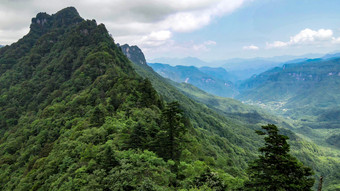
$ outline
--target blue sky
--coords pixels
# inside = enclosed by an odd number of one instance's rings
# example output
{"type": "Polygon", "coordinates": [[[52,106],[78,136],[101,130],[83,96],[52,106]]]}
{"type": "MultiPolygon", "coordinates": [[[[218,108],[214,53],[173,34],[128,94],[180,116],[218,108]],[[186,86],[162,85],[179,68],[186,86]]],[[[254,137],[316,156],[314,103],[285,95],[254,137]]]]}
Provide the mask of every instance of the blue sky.
{"type": "MultiPolygon", "coordinates": [[[[198,44],[208,40],[216,42],[216,44],[209,46],[206,51],[194,53],[197,57],[208,60],[221,59],[237,57],[245,58],[254,57],[269,57],[283,55],[299,55],[311,53],[326,53],[340,50],[340,44],[333,40],[340,36],[340,1],[330,0],[326,1],[308,0],[263,0],[249,2],[232,13],[215,19],[211,24],[196,31],[189,33],[176,33],[173,38],[179,42],[184,42],[190,39],[198,44]],[[306,29],[310,29],[313,32],[322,29],[331,30],[333,35],[326,35],[324,39],[306,41],[279,47],[270,47],[268,44],[278,41],[287,43],[290,39],[306,29]]],[[[313,38],[313,33],[308,37],[308,30],[305,38],[313,38]]]]}
{"type": "Polygon", "coordinates": [[[68,6],[76,7],[81,16],[86,19],[95,19],[100,23],[104,23],[116,42],[123,44],[138,45],[144,52],[148,59],[160,57],[183,57],[192,56],[208,61],[233,58],[270,57],[284,55],[299,55],[311,53],[324,53],[340,51],[340,1],[336,0],[167,0],[136,0],[132,1],[120,0],[103,1],[91,0],[82,1],[78,0],[18,0],[14,1],[0,1],[0,44],[6,45],[16,41],[28,32],[31,19],[39,12],[46,12],[52,15],[59,10],[68,6]]]}

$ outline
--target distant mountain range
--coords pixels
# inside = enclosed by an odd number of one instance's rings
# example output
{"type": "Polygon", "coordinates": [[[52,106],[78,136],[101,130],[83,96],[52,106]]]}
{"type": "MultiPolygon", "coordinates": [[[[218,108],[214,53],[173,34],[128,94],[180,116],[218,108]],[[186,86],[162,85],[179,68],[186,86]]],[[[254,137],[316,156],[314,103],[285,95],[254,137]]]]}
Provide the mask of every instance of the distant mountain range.
{"type": "MultiPolygon", "coordinates": [[[[179,65],[175,66],[172,66],[168,64],[158,63],[148,63],[159,74],[176,82],[182,82],[189,83],[209,93],[224,97],[233,97],[238,95],[238,91],[248,90],[257,86],[262,83],[265,83],[267,79],[272,73],[277,71],[281,67],[285,67],[293,65],[300,65],[300,63],[308,63],[313,61],[326,60],[331,59],[336,57],[340,57],[340,53],[333,54],[328,54],[321,57],[319,59],[299,58],[282,62],[277,61],[289,58],[294,58],[291,56],[275,57],[271,58],[237,59],[233,59],[225,61],[220,61],[219,64],[224,63],[223,67],[211,67],[207,66],[201,67],[179,65]]],[[[187,60],[195,61],[200,59],[191,58],[187,60]]],[[[310,56],[317,56],[317,54],[309,55],[310,56]]],[[[249,94],[253,95],[255,94],[251,93],[249,94]]],[[[284,96],[282,93],[280,96],[284,96]]],[[[266,96],[262,96],[264,99],[266,96]]]]}
{"type": "MultiPolygon", "coordinates": [[[[191,84],[209,93],[224,97],[234,97],[246,103],[256,105],[293,120],[300,133],[310,137],[320,144],[330,144],[340,148],[340,130],[340,53],[331,53],[333,54],[319,55],[315,54],[306,56],[319,56],[318,58],[310,59],[306,57],[297,58],[283,62],[278,61],[294,57],[287,56],[276,58],[265,59],[261,58],[247,59],[233,59],[225,61],[221,61],[216,65],[223,64],[223,67],[215,68],[206,66],[200,68],[192,66],[171,66],[167,64],[149,64],[157,73],[176,82],[184,82],[187,84],[177,85],[182,91],[189,91],[195,99],[203,93],[193,89],[189,84],[191,84]],[[226,81],[230,83],[229,89],[220,85],[226,81]],[[207,79],[211,79],[211,81],[204,81],[207,79]],[[213,86],[211,82],[215,82],[213,86]]],[[[204,95],[204,102],[218,107],[222,104],[206,95],[204,95]]]]}
{"type": "Polygon", "coordinates": [[[177,58],[156,58],[147,61],[150,63],[157,63],[168,64],[172,66],[180,65],[185,66],[189,66],[202,67],[206,66],[211,67],[221,67],[225,69],[230,72],[229,76],[229,80],[233,82],[233,83],[250,78],[253,74],[259,74],[268,70],[274,67],[281,66],[285,63],[291,63],[304,61],[311,58],[318,58],[323,56],[323,54],[304,54],[306,55],[294,56],[289,55],[270,57],[266,58],[262,57],[252,58],[235,58],[224,60],[220,60],[209,62],[204,61],[198,58],[193,57],[177,58]]]}
{"type": "Polygon", "coordinates": [[[203,61],[198,58],[193,57],[177,58],[171,58],[163,57],[161,58],[157,58],[148,60],[147,62],[152,63],[161,63],[168,64],[173,66],[177,65],[190,66],[194,66],[198,67],[203,66],[209,66],[209,62],[207,62],[203,61]]]}
{"type": "Polygon", "coordinates": [[[175,66],[171,66],[167,64],[153,63],[147,63],[155,71],[164,77],[180,83],[182,82],[189,83],[212,94],[224,97],[232,97],[238,94],[238,92],[235,88],[232,82],[229,81],[229,76],[230,76],[226,70],[222,68],[217,68],[203,67],[199,68],[192,66],[180,66],[182,65],[175,66]]]}

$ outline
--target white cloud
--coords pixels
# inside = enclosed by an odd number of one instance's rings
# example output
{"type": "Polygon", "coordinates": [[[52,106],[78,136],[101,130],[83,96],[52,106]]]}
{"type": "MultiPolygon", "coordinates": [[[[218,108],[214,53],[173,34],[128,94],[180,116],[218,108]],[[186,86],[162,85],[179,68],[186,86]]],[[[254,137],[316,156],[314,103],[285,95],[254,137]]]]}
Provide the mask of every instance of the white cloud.
{"type": "Polygon", "coordinates": [[[1,30],[0,28],[0,35],[1,45],[5,45],[10,44],[18,40],[18,36],[21,37],[28,33],[29,29],[30,28],[21,28],[23,29],[12,30],[14,29],[5,30],[1,30]]]}
{"type": "Polygon", "coordinates": [[[258,47],[254,45],[250,45],[248,46],[244,46],[243,49],[246,50],[259,50],[259,47],[258,47]]]}
{"type": "Polygon", "coordinates": [[[214,45],[218,44],[214,41],[210,40],[206,41],[203,43],[206,45],[214,45]]]}
{"type": "Polygon", "coordinates": [[[208,40],[210,41],[206,41],[200,44],[194,44],[192,45],[192,49],[196,51],[208,51],[209,49],[208,45],[209,46],[215,45],[218,44],[214,41],[208,40]]]}
{"type": "Polygon", "coordinates": [[[155,46],[159,46],[165,43],[166,43],[166,41],[170,39],[172,34],[171,32],[167,30],[162,30],[164,31],[160,31],[152,32],[148,35],[143,36],[139,42],[145,46],[149,46],[153,47],[155,46]]]}
{"type": "Polygon", "coordinates": [[[267,41],[266,46],[269,48],[277,48],[284,47],[288,46],[288,43],[286,42],[279,41],[275,41],[272,43],[268,43],[267,41]]]}
{"type": "Polygon", "coordinates": [[[306,28],[294,36],[291,36],[289,41],[285,42],[281,41],[275,41],[271,43],[266,42],[267,48],[278,48],[291,46],[317,44],[325,43],[334,42],[335,38],[334,36],[333,38],[333,31],[330,29],[324,29],[314,30],[307,28],[306,28]]]}
{"type": "MultiPolygon", "coordinates": [[[[68,1],[70,0],[24,0],[26,1],[19,0],[17,1],[6,1],[0,4],[0,30],[5,32],[11,30],[11,36],[17,35],[15,39],[19,39],[22,35],[21,31],[23,27],[29,28],[30,20],[39,12],[45,12],[52,14],[61,9],[68,6],[72,6],[76,7],[81,16],[87,19],[95,19],[100,23],[104,23],[117,42],[122,43],[136,44],[142,47],[162,45],[171,39],[173,33],[180,32],[186,32],[199,29],[209,24],[215,18],[232,12],[243,5],[247,0],[146,0],[136,0],[132,1],[122,0],[104,0],[100,1],[94,0],[68,1]]],[[[1,38],[0,44],[8,44],[13,38],[7,39],[1,38]]],[[[9,35],[3,34],[1,36],[5,37],[9,35]]]]}
{"type": "Polygon", "coordinates": [[[329,29],[320,29],[316,31],[306,28],[296,35],[290,38],[289,44],[297,44],[308,43],[318,41],[328,40],[332,39],[333,33],[333,31],[329,29]]]}
{"type": "Polygon", "coordinates": [[[202,56],[202,51],[210,51],[212,47],[216,45],[217,44],[215,41],[209,40],[200,43],[192,41],[182,42],[177,42],[173,40],[169,39],[161,46],[157,47],[157,48],[149,46],[145,46],[145,48],[143,48],[143,52],[147,55],[155,55],[155,57],[160,57],[160,55],[167,56],[171,56],[175,55],[181,57],[185,57],[189,55],[194,57],[198,57],[202,56]]]}
{"type": "Polygon", "coordinates": [[[340,43],[340,37],[336,38],[334,37],[332,42],[335,44],[336,44],[340,43]]]}

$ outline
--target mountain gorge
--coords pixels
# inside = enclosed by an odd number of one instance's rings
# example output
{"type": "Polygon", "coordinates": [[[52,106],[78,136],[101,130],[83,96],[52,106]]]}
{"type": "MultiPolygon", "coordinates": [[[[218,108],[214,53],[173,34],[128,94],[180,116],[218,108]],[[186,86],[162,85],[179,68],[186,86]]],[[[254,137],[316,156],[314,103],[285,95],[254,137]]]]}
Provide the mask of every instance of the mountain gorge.
{"type": "MultiPolygon", "coordinates": [[[[339,153],[328,151],[293,133],[294,125],[288,121],[232,99],[213,96],[189,84],[175,82],[162,77],[146,64],[143,52],[137,46],[121,45],[116,44],[103,24],[99,24],[94,20],[83,20],[74,7],[68,7],[52,15],[40,12],[32,21],[29,33],[17,42],[0,50],[0,190],[241,190],[248,179],[247,172],[248,163],[256,158],[259,153],[258,149],[264,142],[260,136],[255,133],[263,124],[274,123],[281,127],[281,132],[290,138],[292,154],[315,171],[316,177],[325,176],[324,186],[325,190],[339,190],[340,168],[339,153]]],[[[203,76],[215,81],[221,88],[225,86],[224,69],[196,68],[188,67],[194,71],[192,78],[199,81],[203,76]],[[220,78],[211,79],[212,73],[220,78]]],[[[322,76],[328,79],[337,76],[330,65],[322,76]],[[328,75],[331,67],[333,75],[328,75]]],[[[336,136],[328,140],[338,144],[336,136]]],[[[338,61],[327,61],[331,66],[338,61]]],[[[245,89],[253,86],[244,84],[245,89]]],[[[317,82],[324,78],[318,77],[317,82]]]]}

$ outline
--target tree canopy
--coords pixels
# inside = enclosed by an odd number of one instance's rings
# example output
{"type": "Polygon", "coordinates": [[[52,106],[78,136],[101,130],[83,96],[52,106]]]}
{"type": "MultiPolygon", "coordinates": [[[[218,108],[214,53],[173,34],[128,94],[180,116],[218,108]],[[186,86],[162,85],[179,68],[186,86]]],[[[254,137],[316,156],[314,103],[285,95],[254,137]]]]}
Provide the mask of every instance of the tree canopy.
{"type": "Polygon", "coordinates": [[[288,138],[287,136],[279,134],[278,128],[274,124],[270,124],[261,127],[266,131],[255,131],[259,135],[265,135],[264,140],[266,145],[258,149],[261,153],[258,158],[250,164],[248,169],[249,181],[246,185],[246,190],[277,191],[285,190],[290,191],[304,191],[311,190],[311,187],[314,185],[313,172],[310,168],[305,166],[293,156],[289,154],[290,146],[287,142],[288,138]]]}

